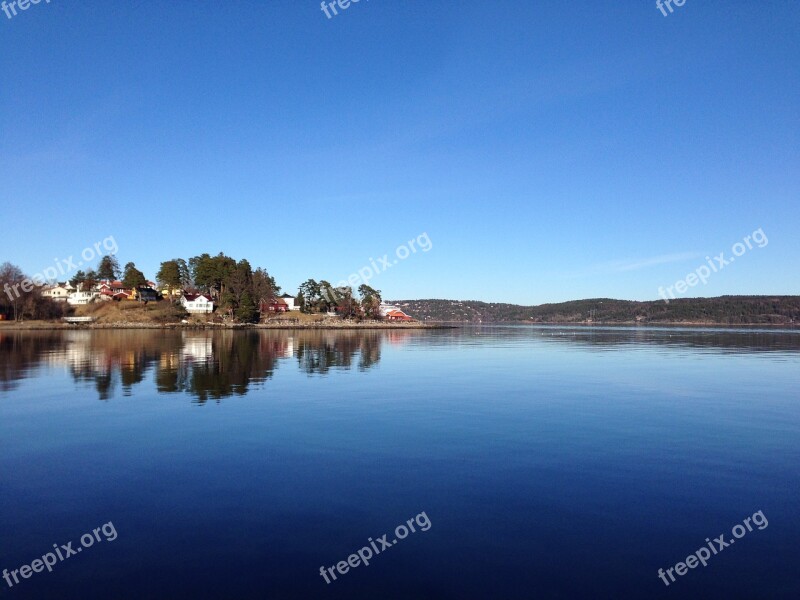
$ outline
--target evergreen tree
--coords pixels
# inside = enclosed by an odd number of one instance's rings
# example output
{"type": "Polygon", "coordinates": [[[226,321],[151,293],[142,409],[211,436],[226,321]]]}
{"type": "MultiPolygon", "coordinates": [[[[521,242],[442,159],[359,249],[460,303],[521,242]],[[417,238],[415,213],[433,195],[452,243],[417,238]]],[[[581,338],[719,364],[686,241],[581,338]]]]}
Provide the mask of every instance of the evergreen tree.
{"type": "Polygon", "coordinates": [[[376,319],[381,319],[380,306],[382,299],[380,290],[376,290],[366,284],[359,285],[358,291],[361,298],[361,306],[367,318],[376,319]]]}
{"type": "Polygon", "coordinates": [[[117,259],[111,255],[106,255],[101,258],[97,271],[97,277],[101,280],[116,280],[120,274],[120,268],[117,259]]]}
{"type": "Polygon", "coordinates": [[[130,262],[125,265],[122,283],[127,289],[134,289],[143,286],[147,283],[145,276],[140,270],[138,270],[133,262],[130,262]]]}
{"type": "Polygon", "coordinates": [[[69,281],[71,285],[77,288],[86,278],[86,274],[83,270],[78,270],[75,274],[69,281]]]}
{"type": "Polygon", "coordinates": [[[259,314],[255,303],[249,292],[245,291],[239,300],[235,313],[237,319],[242,322],[257,322],[259,314]]]}
{"type": "Polygon", "coordinates": [[[90,269],[91,270],[87,271],[79,289],[83,291],[90,291],[96,287],[98,280],[98,276],[94,270],[90,269]]]}

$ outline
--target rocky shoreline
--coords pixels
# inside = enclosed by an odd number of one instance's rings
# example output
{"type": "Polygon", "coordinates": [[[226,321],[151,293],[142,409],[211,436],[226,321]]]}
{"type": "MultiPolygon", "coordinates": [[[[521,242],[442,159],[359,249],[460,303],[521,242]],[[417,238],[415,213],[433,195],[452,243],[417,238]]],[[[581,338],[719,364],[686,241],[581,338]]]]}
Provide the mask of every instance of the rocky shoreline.
{"type": "Polygon", "coordinates": [[[457,328],[456,325],[412,323],[352,322],[339,322],[331,321],[300,323],[223,324],[211,323],[152,323],[130,322],[72,324],[59,322],[26,321],[21,323],[8,322],[0,323],[0,332],[5,331],[86,330],[109,330],[113,329],[126,330],[138,329],[161,330],[343,330],[399,330],[450,329],[457,328]]]}

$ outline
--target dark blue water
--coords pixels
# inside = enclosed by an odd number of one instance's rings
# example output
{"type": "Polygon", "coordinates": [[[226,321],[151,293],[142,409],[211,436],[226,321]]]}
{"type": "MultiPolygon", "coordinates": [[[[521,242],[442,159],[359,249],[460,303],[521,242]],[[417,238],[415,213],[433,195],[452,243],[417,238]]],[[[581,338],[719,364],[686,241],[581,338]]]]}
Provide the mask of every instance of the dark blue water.
{"type": "Polygon", "coordinates": [[[800,596],[800,333],[790,331],[540,328],[509,327],[446,331],[340,332],[140,332],[0,333],[0,567],[11,572],[69,542],[82,550],[46,569],[0,583],[0,598],[453,598],[796,598],[800,596]],[[725,542],[747,517],[752,530],[681,577],[673,567],[723,533],[725,542]],[[386,534],[390,546],[342,574],[335,566],[386,534]],[[399,540],[395,528],[410,520],[416,531],[399,540]],[[676,580],[667,587],[657,573],[670,567],[676,580]]]}

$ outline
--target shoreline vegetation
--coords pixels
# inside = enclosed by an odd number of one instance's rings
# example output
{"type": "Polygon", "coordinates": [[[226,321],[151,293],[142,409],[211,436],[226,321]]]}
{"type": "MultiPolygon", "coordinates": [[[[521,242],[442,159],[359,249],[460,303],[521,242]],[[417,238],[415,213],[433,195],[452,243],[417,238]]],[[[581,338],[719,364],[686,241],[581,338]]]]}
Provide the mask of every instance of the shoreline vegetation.
{"type": "Polygon", "coordinates": [[[122,270],[114,255],[102,256],[96,270],[77,271],[68,283],[44,285],[9,263],[0,264],[0,324],[3,330],[80,328],[103,329],[153,329],[176,328],[237,329],[431,329],[484,324],[632,326],[742,326],[795,327],[800,325],[800,296],[724,296],[713,298],[680,298],[667,301],[633,301],[599,298],[529,306],[511,304],[439,299],[399,300],[386,304],[380,291],[362,283],[356,290],[346,285],[331,285],[328,281],[308,279],[298,287],[297,295],[285,294],[264,268],[253,269],[247,260],[236,260],[221,253],[164,261],[152,283],[129,261],[122,270]]]}
{"type": "Polygon", "coordinates": [[[435,299],[419,300],[398,300],[394,302],[410,315],[427,322],[477,324],[483,323],[500,324],[572,325],[707,326],[764,326],[795,327],[800,325],[800,296],[778,295],[764,296],[724,296],[708,298],[685,298],[672,300],[668,303],[662,300],[650,301],[631,301],[606,298],[588,299],[532,306],[474,301],[459,301],[435,299]]]}
{"type": "Polygon", "coordinates": [[[85,323],[75,324],[53,321],[25,321],[19,322],[7,321],[0,323],[0,331],[31,331],[62,330],[66,331],[82,329],[99,330],[133,330],[137,329],[148,330],[285,330],[429,330],[455,329],[458,325],[448,324],[412,322],[408,323],[327,321],[315,323],[297,323],[285,322],[263,323],[161,323],[150,322],[85,323]]]}
{"type": "MultiPolygon", "coordinates": [[[[215,256],[205,253],[188,259],[176,258],[162,262],[153,282],[148,280],[132,261],[121,268],[115,254],[104,255],[95,269],[76,271],[68,281],[59,282],[39,274],[29,277],[18,267],[8,262],[0,264],[0,321],[37,321],[82,320],[105,324],[165,325],[171,323],[237,326],[241,324],[269,324],[278,317],[292,316],[294,326],[319,327],[318,321],[334,318],[369,327],[383,321],[413,323],[414,319],[397,308],[383,302],[381,292],[364,283],[356,289],[345,281],[333,285],[325,280],[308,279],[299,286],[296,295],[285,293],[265,268],[253,268],[247,259],[236,260],[222,253],[215,256]]],[[[337,323],[329,322],[327,326],[340,327],[337,323]]]]}

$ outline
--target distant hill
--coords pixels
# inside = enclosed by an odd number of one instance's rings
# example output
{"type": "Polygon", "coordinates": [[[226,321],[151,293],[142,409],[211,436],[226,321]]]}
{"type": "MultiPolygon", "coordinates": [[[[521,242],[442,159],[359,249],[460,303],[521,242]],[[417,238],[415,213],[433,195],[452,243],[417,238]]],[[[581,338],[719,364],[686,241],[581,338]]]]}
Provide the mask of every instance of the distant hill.
{"type": "Polygon", "coordinates": [[[581,300],[535,306],[523,306],[511,304],[433,299],[425,300],[399,300],[391,302],[419,320],[450,322],[489,323],[606,323],[697,324],[800,324],[800,296],[724,296],[715,298],[692,298],[671,300],[668,305],[663,300],[640,302],[602,298],[581,300]]]}

